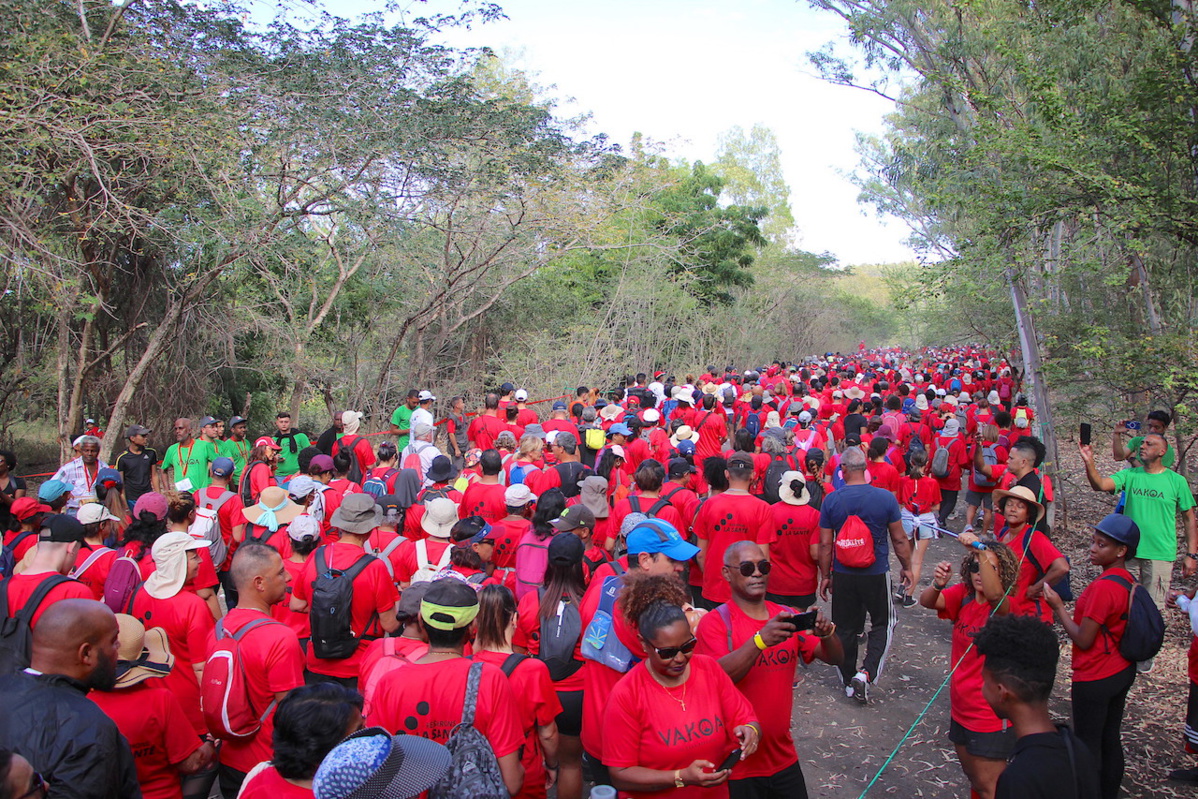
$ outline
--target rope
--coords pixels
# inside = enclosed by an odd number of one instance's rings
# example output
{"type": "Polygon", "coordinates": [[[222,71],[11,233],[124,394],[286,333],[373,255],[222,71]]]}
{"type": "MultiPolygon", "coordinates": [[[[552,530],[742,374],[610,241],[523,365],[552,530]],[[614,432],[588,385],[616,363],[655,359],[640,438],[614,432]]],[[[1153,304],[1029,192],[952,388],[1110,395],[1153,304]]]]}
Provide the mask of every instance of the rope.
{"type": "MultiPolygon", "coordinates": [[[[527,401],[525,405],[531,405],[560,400],[567,399],[573,395],[566,394],[560,396],[527,401]]],[[[366,437],[385,435],[391,435],[390,431],[380,431],[380,432],[360,434],[366,437]]],[[[434,427],[440,426],[448,422],[448,417],[443,417],[434,423],[434,427]]],[[[479,412],[467,412],[463,415],[467,417],[479,416],[479,412]]]]}

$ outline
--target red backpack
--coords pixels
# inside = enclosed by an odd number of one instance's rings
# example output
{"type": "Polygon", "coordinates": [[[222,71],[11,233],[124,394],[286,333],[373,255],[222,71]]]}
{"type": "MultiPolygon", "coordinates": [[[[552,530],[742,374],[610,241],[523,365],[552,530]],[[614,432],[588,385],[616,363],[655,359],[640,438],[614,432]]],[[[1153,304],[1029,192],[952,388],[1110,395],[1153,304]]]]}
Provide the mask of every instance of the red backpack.
{"type": "Polygon", "coordinates": [[[849,515],[837,533],[834,545],[837,562],[841,565],[850,568],[866,568],[872,566],[876,560],[872,533],[866,523],[856,515],[849,515]]]}
{"type": "Polygon", "coordinates": [[[382,640],[383,655],[372,667],[362,682],[362,694],[364,698],[363,712],[369,715],[378,684],[384,676],[394,670],[409,664],[423,657],[429,651],[426,643],[415,647],[407,654],[397,651],[397,638],[389,637],[382,640]]]}
{"type": "Polygon", "coordinates": [[[260,715],[253,709],[246,680],[245,668],[239,648],[240,641],[252,630],[263,625],[282,623],[263,616],[246,623],[235,633],[230,634],[225,631],[222,620],[217,622],[215,631],[216,643],[205,664],[201,686],[201,701],[205,722],[209,730],[215,737],[223,739],[243,739],[255,735],[278,702],[274,699],[260,715]]]}

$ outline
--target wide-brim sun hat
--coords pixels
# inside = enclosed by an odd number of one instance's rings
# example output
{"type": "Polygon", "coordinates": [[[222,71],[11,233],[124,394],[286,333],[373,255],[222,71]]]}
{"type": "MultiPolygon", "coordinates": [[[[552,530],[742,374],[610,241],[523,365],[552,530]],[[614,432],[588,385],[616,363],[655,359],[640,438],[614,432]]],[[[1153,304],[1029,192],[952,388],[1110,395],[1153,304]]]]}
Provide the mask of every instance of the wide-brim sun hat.
{"type": "Polygon", "coordinates": [[[1035,513],[1035,518],[1029,520],[1029,524],[1034,525],[1040,521],[1045,515],[1045,507],[1038,500],[1035,494],[1028,488],[1024,486],[1015,486],[1008,490],[996,489],[992,493],[993,503],[996,510],[1001,510],[1006,499],[1013,498],[1021,500],[1029,505],[1035,513]]]}
{"type": "Polygon", "coordinates": [[[779,499],[786,504],[797,506],[807,505],[810,500],[810,496],[803,473],[798,471],[788,471],[782,474],[779,489],[779,499]],[[791,483],[797,480],[801,484],[798,494],[791,490],[791,483]]]}

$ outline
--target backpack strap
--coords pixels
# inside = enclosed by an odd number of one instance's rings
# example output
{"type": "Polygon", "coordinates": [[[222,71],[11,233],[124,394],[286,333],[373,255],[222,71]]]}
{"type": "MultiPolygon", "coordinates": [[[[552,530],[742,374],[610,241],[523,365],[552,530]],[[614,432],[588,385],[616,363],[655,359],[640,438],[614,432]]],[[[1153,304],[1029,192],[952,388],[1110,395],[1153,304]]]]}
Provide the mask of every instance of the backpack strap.
{"type": "Polygon", "coordinates": [[[640,506],[639,495],[631,494],[627,498],[629,505],[630,511],[634,513],[643,513],[640,506]]]}
{"type": "Polygon", "coordinates": [[[729,605],[726,603],[719,605],[716,609],[726,628],[728,649],[730,653],[734,651],[732,633],[732,620],[729,605]]]}
{"type": "Polygon", "coordinates": [[[483,667],[483,661],[474,661],[469,668],[466,690],[463,707],[461,724],[473,726],[483,667]]]}
{"type": "Polygon", "coordinates": [[[511,653],[505,660],[501,666],[501,669],[506,676],[510,678],[512,674],[519,664],[529,657],[527,654],[511,653]]]}
{"type": "Polygon", "coordinates": [[[626,572],[625,567],[620,563],[618,559],[613,559],[615,560],[611,561],[613,568],[617,576],[623,576],[626,572]]]}
{"type": "Polygon", "coordinates": [[[1029,525],[1023,536],[1022,543],[1022,551],[1024,556],[1033,566],[1041,577],[1045,577],[1046,573],[1031,549],[1032,537],[1034,532],[1033,527],[1029,525]]]}
{"type": "Polygon", "coordinates": [[[138,581],[130,595],[130,597],[125,612],[126,614],[131,616],[135,615],[133,611],[134,606],[137,595],[144,585],[144,581],[138,581]]]}
{"type": "Polygon", "coordinates": [[[1078,777],[1073,736],[1072,732],[1067,725],[1056,725],[1057,729],[1063,740],[1067,753],[1070,765],[1072,776],[1073,795],[1074,799],[1080,799],[1080,790],[1078,786],[1078,777]]]}
{"type": "Polygon", "coordinates": [[[649,508],[648,515],[654,516],[667,506],[672,506],[671,498],[684,489],[681,487],[677,487],[664,496],[660,496],[656,502],[649,508]]]}
{"type": "MultiPolygon", "coordinates": [[[[32,618],[49,593],[61,584],[72,581],[72,578],[59,574],[53,574],[38,585],[24,606],[15,614],[15,618],[28,626],[32,627],[32,618]]],[[[10,578],[0,585],[3,590],[3,606],[4,616],[8,618],[8,593],[10,578]]]]}
{"type": "Polygon", "coordinates": [[[365,552],[347,569],[343,570],[342,574],[352,581],[369,565],[371,561],[376,560],[376,557],[365,552]]]}
{"type": "Polygon", "coordinates": [[[101,547],[92,551],[86,560],[79,566],[70,573],[70,577],[76,579],[83,574],[101,557],[107,553],[115,551],[107,547],[101,547]]]}

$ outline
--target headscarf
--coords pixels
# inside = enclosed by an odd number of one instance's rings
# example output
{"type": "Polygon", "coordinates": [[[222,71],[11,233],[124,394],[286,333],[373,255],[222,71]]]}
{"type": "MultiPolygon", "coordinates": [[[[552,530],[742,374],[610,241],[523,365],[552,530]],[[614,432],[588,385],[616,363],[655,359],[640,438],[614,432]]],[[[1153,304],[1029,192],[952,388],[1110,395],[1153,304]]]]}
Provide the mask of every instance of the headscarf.
{"type": "Polygon", "coordinates": [[[158,538],[153,545],[151,552],[157,569],[146,579],[144,586],[147,593],[157,599],[168,599],[177,595],[185,583],[187,572],[187,551],[208,546],[209,542],[197,540],[185,532],[176,531],[167,533],[158,538]]]}
{"type": "Polygon", "coordinates": [[[422,482],[416,469],[401,469],[397,474],[393,494],[396,498],[398,506],[405,509],[415,504],[417,496],[422,486],[422,482]]]}
{"type": "Polygon", "coordinates": [[[342,419],[345,435],[353,435],[358,432],[363,414],[356,411],[344,411],[342,414],[342,419]]]}

